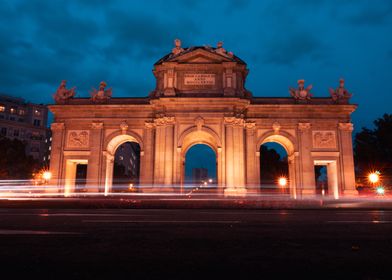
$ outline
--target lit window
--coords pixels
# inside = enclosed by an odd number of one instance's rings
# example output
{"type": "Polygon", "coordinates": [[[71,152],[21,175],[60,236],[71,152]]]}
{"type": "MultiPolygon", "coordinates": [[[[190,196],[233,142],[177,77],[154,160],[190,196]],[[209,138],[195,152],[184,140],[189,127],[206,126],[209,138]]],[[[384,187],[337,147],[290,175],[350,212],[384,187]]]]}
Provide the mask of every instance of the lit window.
{"type": "Polygon", "coordinates": [[[36,116],[40,116],[41,115],[41,111],[37,109],[36,110],[35,108],[34,113],[36,116]]]}
{"type": "Polygon", "coordinates": [[[43,161],[47,160],[46,159],[45,155],[43,158],[43,161]]]}
{"type": "Polygon", "coordinates": [[[48,155],[48,160],[50,160],[50,155],[48,155]]]}
{"type": "Polygon", "coordinates": [[[23,109],[19,109],[19,115],[25,115],[25,110],[23,109]]]}
{"type": "Polygon", "coordinates": [[[17,111],[15,107],[11,107],[10,110],[11,115],[12,114],[16,114],[17,111]]]}
{"type": "Polygon", "coordinates": [[[49,152],[51,150],[51,146],[49,146],[49,152]]]}
{"type": "Polygon", "coordinates": [[[52,137],[50,137],[50,141],[52,141],[52,137]]]}
{"type": "Polygon", "coordinates": [[[122,160],[123,160],[123,156],[119,156],[119,159],[122,160]]]}
{"type": "Polygon", "coordinates": [[[5,110],[5,106],[4,105],[0,105],[0,112],[4,112],[5,110]]]}

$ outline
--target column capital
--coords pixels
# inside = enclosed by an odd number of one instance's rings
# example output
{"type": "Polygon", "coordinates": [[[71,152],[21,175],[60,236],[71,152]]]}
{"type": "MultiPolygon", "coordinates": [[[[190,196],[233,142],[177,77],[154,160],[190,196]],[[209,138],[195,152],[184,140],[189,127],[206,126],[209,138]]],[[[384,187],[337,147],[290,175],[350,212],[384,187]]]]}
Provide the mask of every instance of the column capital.
{"type": "Polygon", "coordinates": [[[230,117],[224,117],[224,123],[225,125],[234,126],[244,126],[245,121],[244,120],[243,118],[240,118],[232,116],[230,117]]]}
{"type": "Polygon", "coordinates": [[[253,121],[246,121],[244,124],[245,127],[248,132],[249,130],[249,132],[254,130],[256,127],[256,123],[253,121]]]}
{"type": "Polygon", "coordinates": [[[155,124],[154,121],[145,121],[144,125],[146,129],[153,129],[155,128],[155,124]]]}
{"type": "Polygon", "coordinates": [[[154,118],[154,122],[155,126],[163,126],[174,125],[175,123],[175,117],[171,116],[161,116],[163,117],[159,117],[155,119],[154,118]]]}
{"type": "Polygon", "coordinates": [[[311,126],[311,123],[298,123],[298,129],[302,132],[306,132],[304,131],[310,130],[311,126]]]}
{"type": "Polygon", "coordinates": [[[353,131],[354,127],[352,123],[339,123],[338,126],[339,130],[346,131],[353,131]]]}
{"type": "Polygon", "coordinates": [[[91,127],[93,129],[102,129],[103,127],[103,122],[92,122],[91,127]]]}
{"type": "Polygon", "coordinates": [[[65,124],[64,123],[60,123],[60,122],[58,123],[52,123],[51,126],[51,130],[63,130],[65,128],[65,124]]]}

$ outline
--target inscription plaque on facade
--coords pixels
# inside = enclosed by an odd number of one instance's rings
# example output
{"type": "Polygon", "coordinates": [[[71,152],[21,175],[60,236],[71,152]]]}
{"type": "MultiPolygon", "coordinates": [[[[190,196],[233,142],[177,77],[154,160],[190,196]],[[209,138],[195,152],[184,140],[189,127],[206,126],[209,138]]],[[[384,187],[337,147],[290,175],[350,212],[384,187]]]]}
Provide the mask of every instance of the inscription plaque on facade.
{"type": "Polygon", "coordinates": [[[314,148],[335,148],[336,146],[336,141],[335,132],[333,131],[313,131],[313,144],[314,148]]]}
{"type": "Polygon", "coordinates": [[[189,74],[184,74],[184,85],[187,86],[211,86],[215,85],[215,74],[201,73],[187,73],[189,74]]]}

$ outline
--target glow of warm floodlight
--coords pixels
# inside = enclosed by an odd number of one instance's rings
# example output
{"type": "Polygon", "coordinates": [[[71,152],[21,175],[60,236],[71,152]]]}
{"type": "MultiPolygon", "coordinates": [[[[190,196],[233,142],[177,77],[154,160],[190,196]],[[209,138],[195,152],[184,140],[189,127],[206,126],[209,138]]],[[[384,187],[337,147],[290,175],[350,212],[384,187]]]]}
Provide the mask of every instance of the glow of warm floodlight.
{"type": "Polygon", "coordinates": [[[52,175],[52,173],[48,171],[45,171],[44,173],[43,171],[42,178],[47,181],[51,179],[52,175]]]}
{"type": "Polygon", "coordinates": [[[280,179],[279,177],[278,183],[281,187],[285,187],[287,184],[287,179],[285,177],[281,177],[280,179]]]}
{"type": "Polygon", "coordinates": [[[377,183],[379,180],[379,173],[377,172],[373,172],[368,175],[368,180],[373,184],[377,183]]]}

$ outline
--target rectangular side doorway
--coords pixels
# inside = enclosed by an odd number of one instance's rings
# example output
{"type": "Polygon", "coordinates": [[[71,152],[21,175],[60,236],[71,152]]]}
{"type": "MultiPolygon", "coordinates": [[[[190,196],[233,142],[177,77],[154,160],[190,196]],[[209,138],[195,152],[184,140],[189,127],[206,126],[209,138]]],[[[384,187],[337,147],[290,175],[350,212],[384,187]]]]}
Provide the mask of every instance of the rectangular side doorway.
{"type": "Polygon", "coordinates": [[[87,167],[88,161],[89,160],[72,159],[68,159],[70,160],[66,160],[66,171],[64,191],[65,196],[67,196],[73,193],[77,192],[81,189],[86,190],[87,167]]]}
{"type": "Polygon", "coordinates": [[[332,196],[336,199],[340,198],[339,197],[338,179],[337,174],[337,165],[336,160],[315,160],[314,163],[315,167],[315,171],[319,170],[319,180],[316,180],[316,191],[318,194],[332,196]]]}

